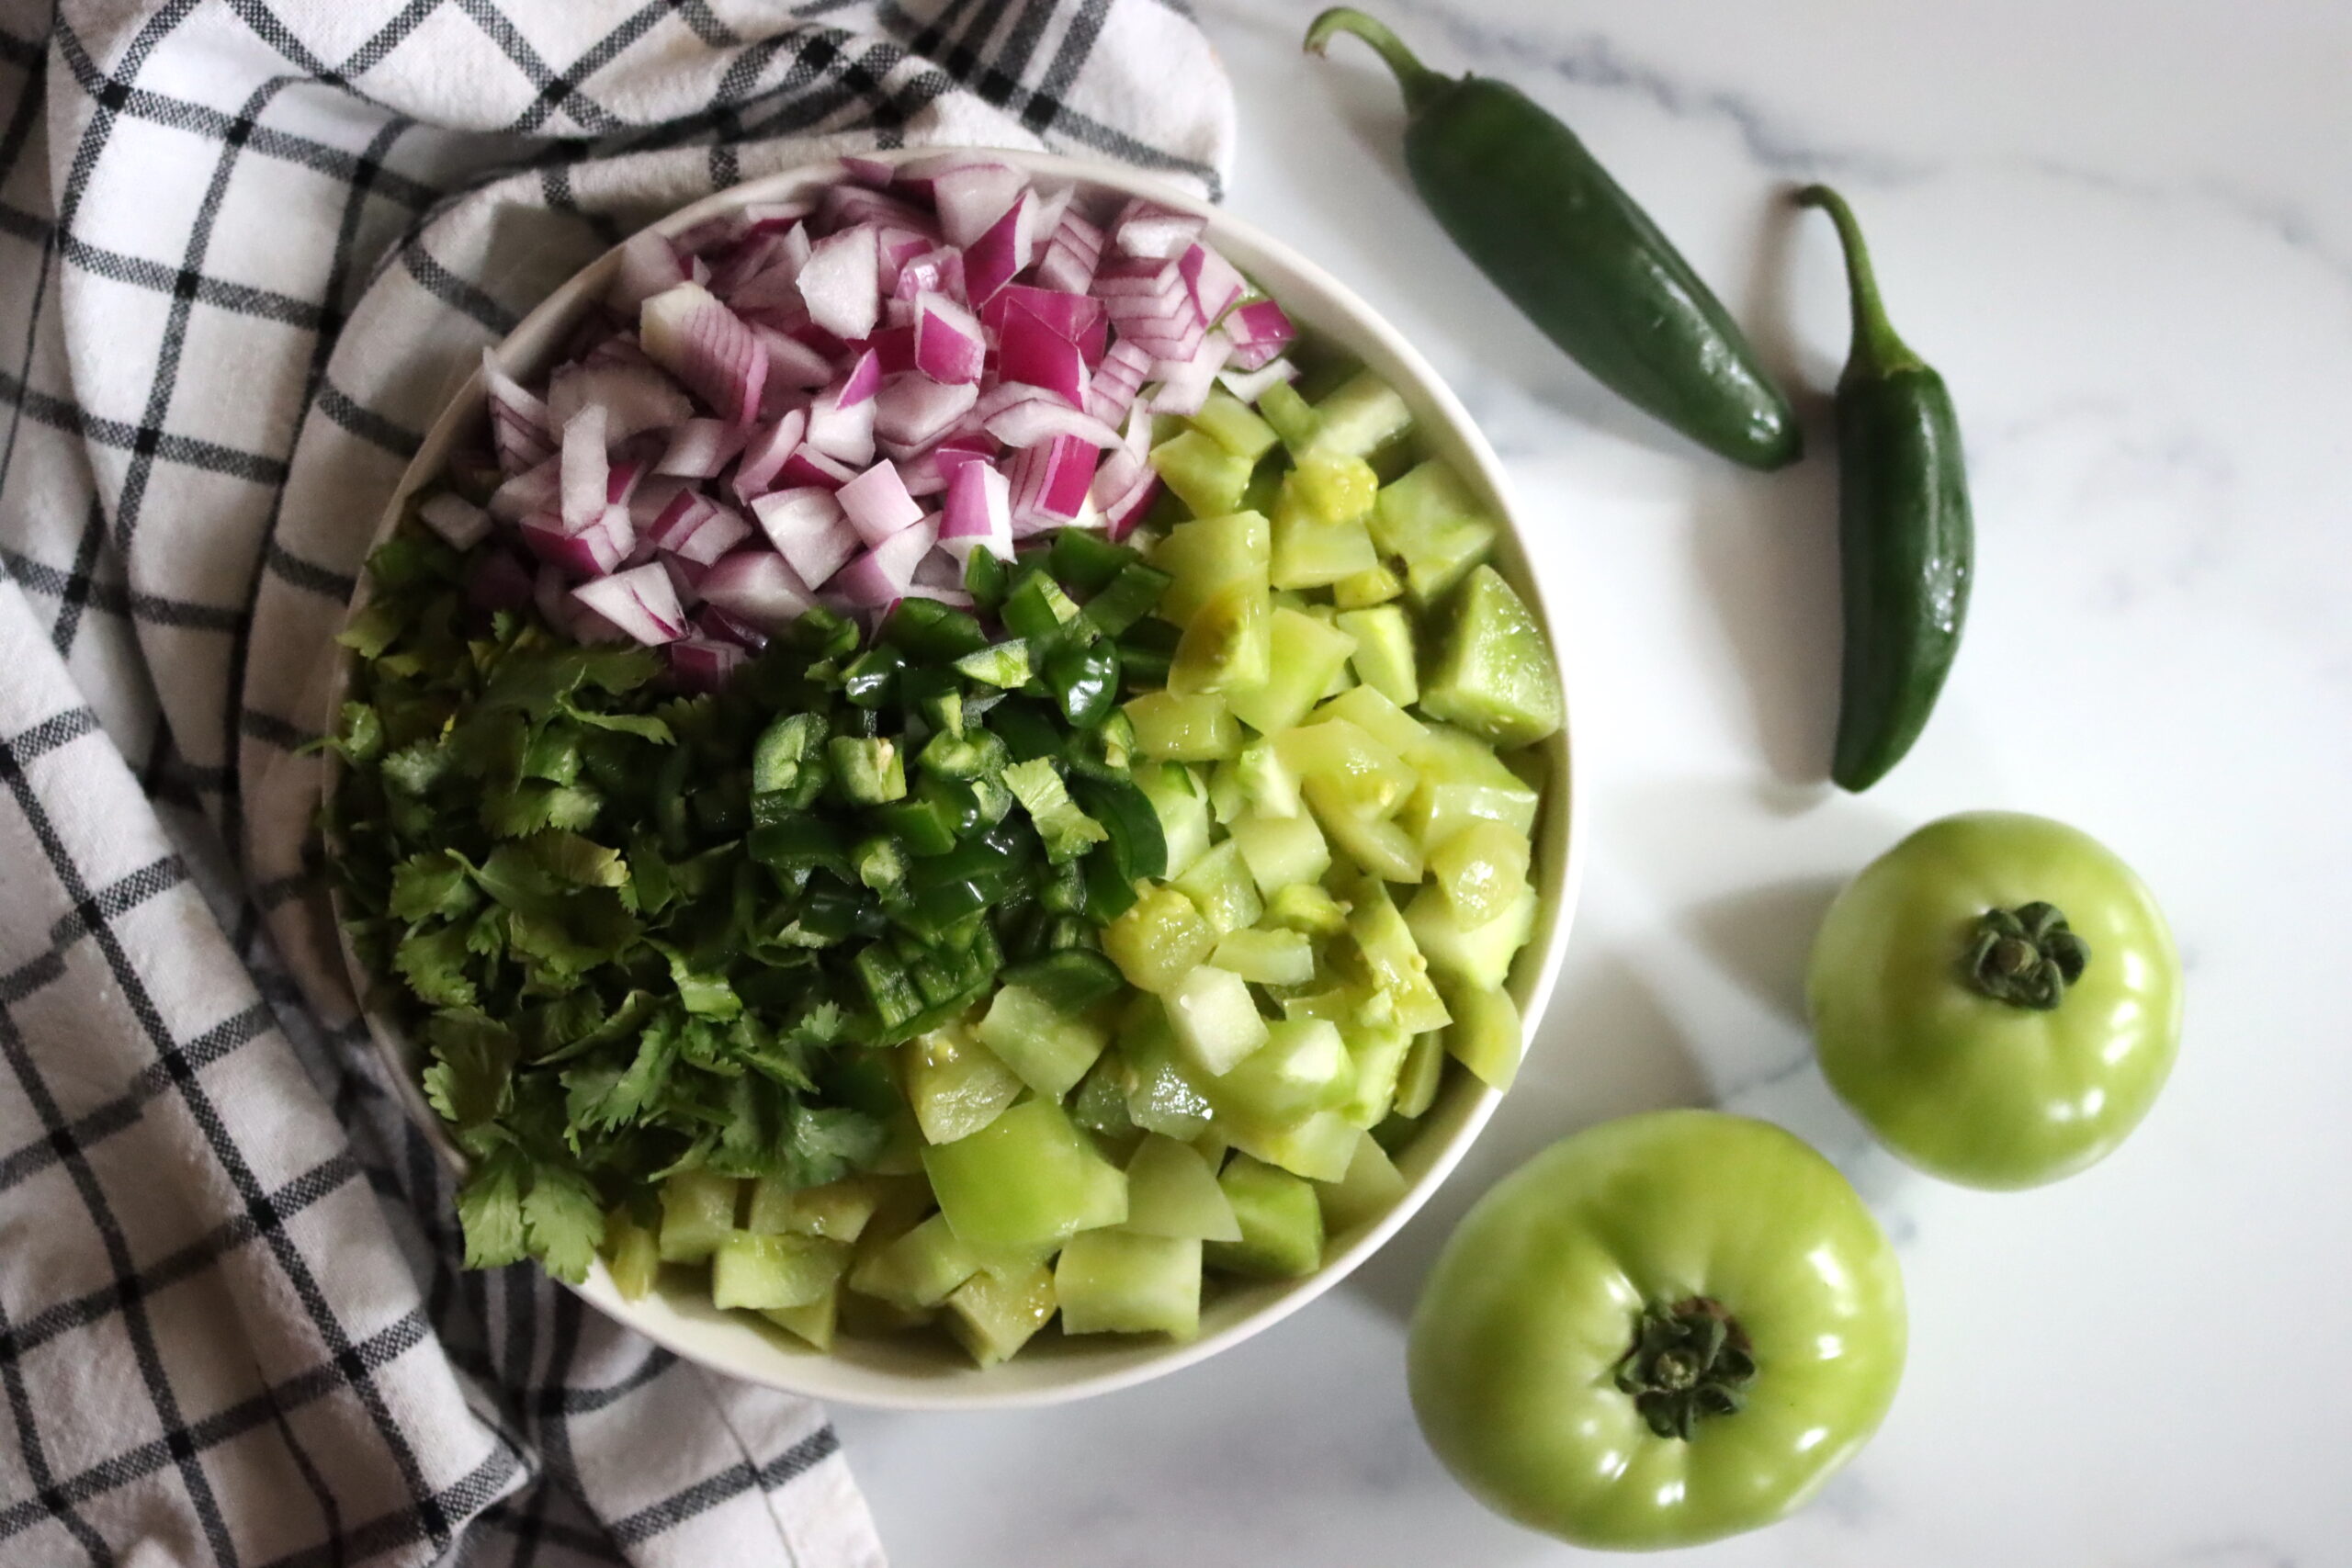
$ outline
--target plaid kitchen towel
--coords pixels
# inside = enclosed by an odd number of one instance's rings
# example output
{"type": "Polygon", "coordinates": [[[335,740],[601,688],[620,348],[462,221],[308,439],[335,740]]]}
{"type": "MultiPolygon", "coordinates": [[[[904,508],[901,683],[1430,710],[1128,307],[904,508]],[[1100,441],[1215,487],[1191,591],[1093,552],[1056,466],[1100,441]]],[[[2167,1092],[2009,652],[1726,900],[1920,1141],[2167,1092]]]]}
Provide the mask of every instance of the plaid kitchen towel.
{"type": "Polygon", "coordinates": [[[327,1566],[431,1561],[837,1566],[881,1562],[872,1528],[820,1408],[708,1375],[610,1325],[530,1268],[462,1273],[445,1176],[374,1070],[304,857],[318,775],[296,752],[315,728],[329,641],[386,494],[452,384],[553,283],[642,221],[718,186],[843,148],[926,141],[1046,146],[1150,167],[1214,195],[1233,139],[1228,85],[1182,0],[0,0],[0,1562],[327,1566]]]}

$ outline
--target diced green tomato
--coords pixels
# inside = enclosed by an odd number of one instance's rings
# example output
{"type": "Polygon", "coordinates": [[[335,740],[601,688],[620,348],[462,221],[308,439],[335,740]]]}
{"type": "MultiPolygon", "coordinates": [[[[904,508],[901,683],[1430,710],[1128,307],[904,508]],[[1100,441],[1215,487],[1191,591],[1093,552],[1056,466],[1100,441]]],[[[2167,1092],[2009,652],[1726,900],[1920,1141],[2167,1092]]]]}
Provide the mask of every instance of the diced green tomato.
{"type": "Polygon", "coordinates": [[[1136,767],[1133,775],[1136,785],[1150,807],[1159,829],[1163,852],[1158,871],[1134,867],[1138,876],[1180,876],[1209,846],[1209,815],[1207,799],[1185,767],[1173,762],[1136,767]]]}
{"type": "Polygon", "coordinates": [[[1527,745],[1557,732],[1565,720],[1564,701],[1551,651],[1531,612],[1498,572],[1483,565],[1472,572],[1456,597],[1421,704],[1425,712],[1502,748],[1527,745]]]}
{"type": "Polygon", "coordinates": [[[1419,682],[1411,623],[1401,606],[1383,604],[1372,608],[1342,610],[1336,617],[1338,627],[1356,639],[1351,663],[1359,678],[1401,708],[1412,706],[1419,699],[1419,682]]]}
{"type": "Polygon", "coordinates": [[[926,1143],[949,1144],[986,1127],[1019,1097],[1023,1086],[1019,1075],[992,1051],[983,1048],[958,1026],[950,1026],[911,1038],[899,1048],[906,1096],[926,1143]]]}
{"type": "MultiPolygon", "coordinates": [[[[1383,884],[1366,879],[1351,889],[1352,907],[1348,924],[1368,973],[1395,1005],[1398,1025],[1415,1034],[1442,1028],[1452,1020],[1430,977],[1430,965],[1405,918],[1400,915],[1383,884]]],[[[1442,897],[1427,888],[1415,901],[1435,896],[1442,904],[1442,897]]]]}
{"type": "Polygon", "coordinates": [[[1205,692],[1225,693],[1265,684],[1272,665],[1270,591],[1255,582],[1234,582],[1222,589],[1200,607],[1186,623],[1169,672],[1167,690],[1181,696],[1205,692]]]}
{"type": "Polygon", "coordinates": [[[1356,1127],[1367,1129],[1377,1125],[1391,1113],[1400,1076],[1414,1036],[1394,1021],[1392,1008],[1387,1021],[1344,1022],[1341,1031],[1348,1043],[1354,1076],[1350,1099],[1338,1109],[1342,1118],[1356,1127]]]}
{"type": "Polygon", "coordinates": [[[1361,1132],[1345,1174],[1336,1182],[1318,1185],[1316,1190],[1328,1232],[1337,1233],[1386,1214],[1406,1193],[1408,1184],[1369,1132],[1361,1132]]]}
{"type": "Polygon", "coordinates": [[[1227,688],[1224,696],[1233,714],[1265,736],[1293,728],[1306,716],[1338,670],[1342,669],[1353,650],[1353,639],[1334,626],[1288,606],[1273,609],[1268,626],[1269,666],[1263,681],[1227,688]]]}
{"type": "Polygon", "coordinates": [[[1256,816],[1286,818],[1301,815],[1302,805],[1295,770],[1284,761],[1272,738],[1262,737],[1245,745],[1234,766],[1256,816]]]}
{"type": "Polygon", "coordinates": [[[1532,849],[1527,836],[1499,822],[1482,818],[1468,823],[1435,849],[1429,857],[1430,866],[1464,928],[1481,925],[1501,915],[1527,881],[1532,849]]]}
{"type": "Polygon", "coordinates": [[[1082,1019],[1065,1013],[1023,985],[1007,985],[999,989],[974,1032],[980,1043],[1007,1064],[1037,1093],[1058,1100],[1076,1086],[1103,1050],[1106,1035],[1082,1019]]]}
{"type": "Polygon", "coordinates": [[[1324,1230],[1320,1208],[1310,1182],[1242,1153],[1227,1162],[1218,1180],[1231,1204],[1243,1235],[1239,1242],[1209,1244],[1203,1253],[1206,1265],[1231,1272],[1271,1278],[1298,1278],[1313,1272],[1322,1261],[1324,1230]]]}
{"type": "Polygon", "coordinates": [[[798,1306],[766,1309],[760,1314],[769,1322],[785,1329],[818,1351],[830,1351],[833,1344],[838,1320],[842,1288],[837,1280],[817,1301],[798,1306]]]}
{"type": "Polygon", "coordinates": [[[1236,1149],[1313,1181],[1337,1180],[1344,1172],[1357,1129],[1334,1111],[1321,1110],[1292,1123],[1261,1122],[1228,1116],[1217,1123],[1236,1149]]]}
{"type": "Polygon", "coordinates": [[[1283,443],[1295,456],[1310,450],[1318,421],[1314,409],[1289,382],[1274,382],[1257,400],[1257,412],[1274,428],[1283,443]]]}
{"type": "Polygon", "coordinates": [[[1192,1065],[1213,1076],[1225,1074],[1266,1043],[1269,1032],[1245,982],[1236,974],[1200,963],[1165,991],[1163,998],[1180,1052],[1192,1065]]]}
{"type": "Polygon", "coordinates": [[[902,757],[896,742],[886,737],[840,736],[827,741],[827,756],[833,781],[845,799],[854,805],[876,806],[904,797],[907,792],[902,757]]]}
{"type": "Polygon", "coordinates": [[[1240,505],[1255,466],[1250,458],[1235,455],[1212,437],[1197,430],[1189,430],[1150,449],[1148,461],[1170,489],[1196,517],[1216,517],[1233,513],[1240,505]]]}
{"type": "Polygon", "coordinates": [[[1352,1086],[1352,1066],[1338,1025],[1321,1018],[1288,1018],[1265,1026],[1267,1042],[1204,1089],[1222,1120],[1229,1114],[1245,1123],[1288,1124],[1343,1103],[1352,1086]]]}
{"type": "Polygon", "coordinates": [[[1379,558],[1366,524],[1360,516],[1334,521],[1321,515],[1301,492],[1295,474],[1279,491],[1271,518],[1272,534],[1269,581],[1275,588],[1303,590],[1327,586],[1378,567],[1379,558]]]}
{"type": "Polygon", "coordinates": [[[1307,785],[1321,784],[1332,809],[1357,816],[1384,817],[1392,814],[1407,798],[1419,780],[1412,769],[1396,751],[1348,719],[1335,718],[1286,730],[1274,738],[1278,752],[1307,785]]]}
{"type": "Polygon", "coordinates": [[[1313,883],[1283,887],[1269,896],[1265,922],[1275,927],[1302,932],[1314,939],[1333,936],[1346,929],[1348,911],[1326,888],[1313,883]]]}
{"type": "MultiPolygon", "coordinates": [[[[851,1178],[820,1186],[796,1190],[768,1178],[754,1182],[744,1228],[756,1235],[795,1234],[854,1243],[873,1217],[882,1196],[875,1182],[857,1178],[851,1178]]],[[[910,1042],[901,1051],[912,1050],[917,1043],[910,1042]]]]}
{"type": "Polygon", "coordinates": [[[1189,419],[1193,427],[1212,438],[1227,452],[1253,464],[1280,440],[1276,431],[1248,405],[1222,389],[1212,392],[1200,411],[1189,419]]]}
{"type": "Polygon", "coordinates": [[[850,1289],[904,1308],[918,1309],[938,1306],[957,1287],[981,1269],[978,1250],[957,1239],[941,1214],[933,1214],[881,1249],[862,1254],[846,1279],[850,1289]]]}
{"type": "Polygon", "coordinates": [[[760,1235],[738,1231],[719,1241],[712,1256],[711,1293],[713,1303],[723,1309],[746,1308],[760,1310],[808,1305],[821,1299],[840,1278],[851,1256],[847,1244],[793,1234],[760,1235]]]}
{"type": "Polygon", "coordinates": [[[1102,1156],[1055,1102],[1036,1098],[1010,1108],[984,1129],[956,1142],[926,1149],[922,1160],[942,1212],[956,1236],[968,1245],[986,1247],[1052,1242],[1086,1229],[1122,1223],[1126,1208],[1124,1174],[1102,1156]]]}
{"type": "Polygon", "coordinates": [[[1182,1341],[1197,1334],[1202,1275],[1202,1243],[1198,1240],[1139,1235],[1122,1230],[1094,1230],[1070,1237],[1055,1266],[1054,1287],[1065,1334],[1165,1332],[1182,1341]]]}
{"type": "Polygon", "coordinates": [[[1365,872],[1387,881],[1412,884],[1421,881],[1426,861],[1415,838],[1390,818],[1367,816],[1347,809],[1343,798],[1321,779],[1307,782],[1306,794],[1317,818],[1340,855],[1365,872]]]}
{"type": "Polygon", "coordinates": [[[1253,814],[1243,815],[1230,825],[1227,842],[1234,846],[1263,896],[1271,897],[1284,888],[1318,882],[1331,865],[1331,854],[1321,829],[1312,816],[1263,817],[1253,814]]]}
{"type": "Polygon", "coordinates": [[[1522,1055],[1522,1028],[1516,1004],[1505,987],[1455,987],[1448,989],[1446,998],[1454,1021],[1444,1032],[1445,1049],[1483,1082],[1498,1091],[1507,1090],[1515,1077],[1522,1055]]]}
{"type": "Polygon", "coordinates": [[[1069,1100],[1069,1112],[1074,1123],[1102,1140],[1107,1148],[1131,1148],[1141,1134],[1130,1115],[1126,1102],[1128,1070],[1122,1054],[1114,1048],[1101,1055],[1069,1100]]]}
{"type": "Polygon", "coordinates": [[[1442,1030],[1414,1035],[1399,1074],[1394,1104],[1395,1114],[1414,1120],[1426,1113],[1435,1098],[1446,1056],[1442,1030]]]}
{"type": "Polygon", "coordinates": [[[1539,793],[1496,756],[1488,743],[1445,725],[1428,726],[1430,741],[1419,763],[1422,780],[1398,817],[1427,851],[1433,850],[1471,821],[1483,818],[1501,822],[1525,837],[1532,832],[1539,793]]]}
{"type": "Polygon", "coordinates": [[[1241,781],[1238,758],[1218,761],[1210,770],[1206,795],[1213,819],[1220,825],[1229,824],[1248,809],[1248,795],[1241,781]]]}
{"type": "Polygon", "coordinates": [[[1050,1320],[1057,1307],[1052,1268],[1042,1262],[1020,1271],[999,1276],[984,1272],[975,1275],[949,1294],[945,1302],[947,1328],[982,1370],[998,1365],[1014,1354],[1050,1320]]]}
{"type": "Polygon", "coordinates": [[[1241,1230],[1211,1164],[1188,1145],[1157,1134],[1144,1138],[1126,1165],[1130,1213],[1123,1228],[1135,1234],[1186,1239],[1229,1242],[1241,1240],[1241,1230]]]}
{"type": "Polygon", "coordinates": [[[1361,520],[1371,511],[1376,500],[1380,481],[1371,467],[1360,457],[1322,449],[1299,459],[1288,482],[1319,520],[1332,524],[1361,520]]]}
{"type": "Polygon", "coordinates": [[[1335,605],[1343,612],[1386,604],[1404,592],[1404,581],[1385,561],[1369,570],[1338,581],[1330,586],[1335,605]]]}
{"type": "Polygon", "coordinates": [[[1134,726],[1136,750],[1146,756],[1166,760],[1211,761],[1237,756],[1241,749],[1241,731],[1223,697],[1208,692],[1186,694],[1162,690],[1144,694],[1127,702],[1123,710],[1134,726]]]}
{"type": "Polygon", "coordinates": [[[1306,721],[1311,724],[1343,720],[1352,723],[1416,769],[1430,742],[1430,730],[1375,686],[1363,683],[1319,704],[1306,721]]]}
{"type": "Polygon", "coordinates": [[[1382,489],[1369,526],[1381,551],[1405,560],[1406,581],[1417,604],[1425,609],[1434,605],[1491,551],[1497,529],[1450,464],[1431,458],[1382,489]]]}
{"type": "Polygon", "coordinates": [[[1396,392],[1368,369],[1356,374],[1315,405],[1317,425],[1312,445],[1315,453],[1363,457],[1408,433],[1413,423],[1412,412],[1396,392]]]}
{"type": "Polygon", "coordinates": [[[1247,982],[1272,986],[1298,986],[1313,982],[1316,965],[1312,942],[1302,932],[1285,930],[1236,930],[1223,936],[1212,955],[1213,964],[1239,975],[1247,982]]]}
{"type": "Polygon", "coordinates": [[[1271,543],[1269,523],[1261,513],[1201,513],[1196,520],[1179,524],[1153,551],[1152,564],[1171,576],[1156,614],[1182,627],[1216,593],[1238,582],[1267,588],[1271,543]]]}
{"type": "Polygon", "coordinates": [[[908,1309],[843,1287],[839,1295],[838,1325],[840,1332],[856,1339],[882,1338],[930,1325],[939,1318],[940,1309],[908,1309]]]}
{"type": "Polygon", "coordinates": [[[1193,1077],[1177,1058],[1172,1031],[1167,1021],[1165,1009],[1156,997],[1139,997],[1122,1020],[1119,1052],[1127,1067],[1126,1097],[1129,1115],[1138,1127],[1181,1141],[1195,1139],[1208,1127],[1211,1109],[1193,1077]]]}
{"type": "Polygon", "coordinates": [[[1467,987],[1500,987],[1508,978],[1513,957],[1531,936],[1539,902],[1532,889],[1523,885],[1512,892],[1502,914],[1488,922],[1466,928],[1443,893],[1434,886],[1423,887],[1409,902],[1403,918],[1430,972],[1467,987]]]}
{"type": "Polygon", "coordinates": [[[1263,912],[1262,901],[1238,844],[1228,839],[1197,858],[1182,874],[1173,879],[1173,885],[1184,892],[1218,936],[1254,925],[1263,912]]]}
{"type": "Polygon", "coordinates": [[[709,1258],[721,1240],[733,1231],[740,1187],[736,1179],[689,1170],[666,1178],[661,1189],[662,1219],[658,1251],[662,1263],[698,1263],[709,1258]]]}
{"type": "Polygon", "coordinates": [[[1157,995],[1172,990],[1213,951],[1217,935],[1183,892],[1166,886],[1149,888],[1125,912],[1102,931],[1102,948],[1131,985],[1157,995]]]}
{"type": "Polygon", "coordinates": [[[904,1176],[919,1174],[921,1169],[921,1152],[924,1140],[910,1111],[900,1105],[886,1117],[886,1139],[883,1148],[868,1169],[868,1174],[876,1176],[904,1176]]]}
{"type": "Polygon", "coordinates": [[[654,1229],[636,1223],[625,1208],[616,1208],[607,1213],[604,1250],[614,1285],[625,1300],[639,1300],[650,1292],[657,1279],[661,1263],[658,1235],[654,1229]]]}

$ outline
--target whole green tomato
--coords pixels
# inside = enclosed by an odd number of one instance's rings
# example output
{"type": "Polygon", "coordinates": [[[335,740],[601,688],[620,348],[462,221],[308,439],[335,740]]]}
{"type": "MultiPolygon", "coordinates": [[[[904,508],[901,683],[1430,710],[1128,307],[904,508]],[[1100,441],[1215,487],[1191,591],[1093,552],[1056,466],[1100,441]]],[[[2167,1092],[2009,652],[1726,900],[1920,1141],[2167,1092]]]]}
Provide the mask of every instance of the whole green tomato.
{"type": "Polygon", "coordinates": [[[1442,1253],[1414,1315],[1408,1344],[1409,1391],[1424,1434],[1442,1462],[1480,1500],[1519,1522],[1583,1547],[1645,1550],[1698,1543],[1772,1522],[1803,1504],[1868,1440],[1891,1404],[1904,1363],[1907,1323],[1899,1269],[1884,1235],[1840,1173],[1799,1139],[1767,1122],[1687,1109],[1632,1116],[1556,1143],[1495,1187],[1472,1210],[1442,1253]]]}
{"type": "Polygon", "coordinates": [[[1866,868],[1832,905],[1812,950],[1807,991],[1821,1066],[1834,1089],[1896,1154],[1928,1172],[1977,1188],[2015,1189],[2057,1180],[2104,1158],[2141,1122],[2167,1078],[2177,1051],[2182,1005],[2178,962],[2167,924],[2149,890],[2124,863],[2090,837],[2050,818],[1984,811],[1948,818],[1921,828],[1866,868]]]}

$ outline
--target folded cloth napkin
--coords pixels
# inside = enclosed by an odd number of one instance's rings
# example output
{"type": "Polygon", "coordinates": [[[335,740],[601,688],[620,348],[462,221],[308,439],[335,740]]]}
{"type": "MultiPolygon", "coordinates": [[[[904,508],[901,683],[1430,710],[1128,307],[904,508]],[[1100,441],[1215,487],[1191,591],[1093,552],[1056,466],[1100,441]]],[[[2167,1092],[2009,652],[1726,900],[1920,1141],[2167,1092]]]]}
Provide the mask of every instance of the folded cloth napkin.
{"type": "Polygon", "coordinates": [[[298,750],[316,728],[331,637],[389,490],[455,381],[555,282],[644,220],[721,186],[845,148],[933,141],[1047,147],[1131,162],[1216,196],[1233,138],[1228,85],[1183,0],[0,0],[0,1562],[32,1563],[326,1565],[419,1562],[865,1565],[883,1557],[820,1408],[710,1375],[610,1325],[531,1268],[461,1272],[447,1178],[368,1055],[311,870],[317,771],[298,750]]]}

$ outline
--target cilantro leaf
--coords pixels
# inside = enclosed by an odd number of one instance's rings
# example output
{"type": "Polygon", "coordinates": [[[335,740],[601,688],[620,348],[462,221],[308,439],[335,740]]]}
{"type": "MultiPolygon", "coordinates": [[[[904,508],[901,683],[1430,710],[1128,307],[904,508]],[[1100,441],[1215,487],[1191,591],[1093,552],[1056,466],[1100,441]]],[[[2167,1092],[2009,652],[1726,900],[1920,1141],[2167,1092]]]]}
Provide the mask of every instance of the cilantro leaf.
{"type": "Polygon", "coordinates": [[[520,1203],[520,1214],[529,1249],[556,1278],[576,1284],[584,1279],[595,1250],[605,1238],[605,1213],[593,1186],[575,1169],[542,1162],[535,1167],[531,1182],[520,1203]]]}
{"type": "Polygon", "coordinates": [[[468,957],[466,927],[444,926],[428,931],[413,930],[401,939],[394,952],[393,964],[418,999],[433,1007],[470,1007],[477,999],[475,984],[464,972],[468,957]]]}
{"type": "Polygon", "coordinates": [[[497,1268],[518,1261],[527,1255],[521,1189],[528,1160],[518,1149],[501,1148],[478,1164],[458,1194],[457,1204],[464,1235],[466,1267],[475,1269],[497,1268]]]}
{"type": "Polygon", "coordinates": [[[454,919],[473,908],[479,897],[470,880],[470,866],[452,850],[424,851],[401,863],[394,871],[388,906],[394,916],[413,923],[433,919],[454,919]]]}
{"type": "Polygon", "coordinates": [[[428,1100],[444,1120],[462,1129],[493,1121],[507,1105],[511,1069],[518,1050],[515,1036],[506,1026],[472,1009],[455,1009],[436,1013],[425,1025],[424,1039],[435,1058],[423,1074],[428,1100]]]}

